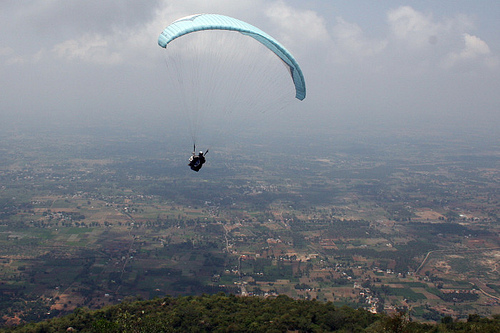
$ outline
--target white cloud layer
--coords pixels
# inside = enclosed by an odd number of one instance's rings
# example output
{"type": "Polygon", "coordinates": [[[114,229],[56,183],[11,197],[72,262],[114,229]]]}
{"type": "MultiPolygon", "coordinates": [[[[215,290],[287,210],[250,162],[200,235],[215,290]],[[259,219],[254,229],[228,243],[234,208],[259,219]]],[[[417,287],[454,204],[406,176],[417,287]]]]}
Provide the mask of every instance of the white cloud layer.
{"type": "Polygon", "coordinates": [[[105,36],[99,35],[85,35],[76,40],[74,39],[68,40],[58,44],[53,47],[53,51],[58,57],[70,60],[82,61],[106,65],[118,64],[123,62],[122,56],[117,52],[113,51],[108,40],[106,40],[105,36]]]}
{"type": "MultiPolygon", "coordinates": [[[[248,1],[235,2],[219,0],[208,3],[197,0],[190,0],[180,3],[166,1],[145,21],[132,27],[114,25],[101,31],[80,33],[70,38],[61,40],[51,40],[52,46],[45,45],[28,53],[18,53],[14,47],[4,46],[0,52],[0,59],[10,64],[38,60],[43,56],[50,56],[43,50],[50,49],[57,57],[71,61],[81,61],[107,65],[123,63],[140,58],[149,57],[154,46],[155,35],[166,25],[180,16],[193,13],[194,6],[201,12],[213,12],[220,8],[225,8],[228,13],[243,19],[247,16],[258,17],[260,22],[253,23],[262,28],[271,29],[270,33],[297,54],[309,55],[317,50],[328,53],[325,58],[333,62],[344,63],[385,54],[391,58],[391,52],[404,49],[414,52],[430,51],[442,58],[438,62],[448,69],[465,61],[481,61],[490,65],[495,63],[496,55],[492,53],[486,41],[468,31],[474,28],[472,20],[464,15],[434,19],[433,15],[420,12],[409,6],[404,6],[387,10],[388,35],[375,37],[367,35],[360,26],[339,16],[329,22],[318,11],[295,8],[281,0],[277,1],[258,1],[252,16],[244,12],[250,9],[248,1]],[[267,22],[262,20],[267,17],[267,22]]],[[[424,53],[421,61],[427,61],[424,53]]],[[[33,5],[28,12],[33,13],[33,5]]],[[[416,64],[407,64],[411,67],[416,64]]]]}
{"type": "Polygon", "coordinates": [[[419,48],[426,47],[436,42],[438,37],[448,33],[450,28],[449,23],[443,22],[434,22],[431,15],[425,15],[408,6],[404,6],[389,11],[387,17],[391,31],[395,38],[401,41],[407,46],[411,48],[419,48]]]}
{"type": "Polygon", "coordinates": [[[356,61],[354,60],[378,55],[387,47],[387,40],[377,40],[366,37],[362,29],[356,24],[347,22],[341,17],[337,17],[335,26],[332,29],[332,38],[333,44],[331,48],[332,57],[333,61],[342,63],[356,61]]]}
{"type": "Polygon", "coordinates": [[[486,42],[480,39],[479,37],[464,33],[463,36],[463,40],[464,42],[462,50],[457,52],[450,52],[448,56],[443,60],[443,64],[445,68],[450,68],[461,64],[470,63],[476,61],[482,62],[483,64],[492,69],[496,68],[498,65],[498,61],[497,57],[491,55],[490,49],[486,42]]]}
{"type": "Polygon", "coordinates": [[[317,13],[311,10],[299,10],[285,4],[284,0],[283,1],[271,2],[265,12],[266,15],[277,28],[279,32],[279,36],[277,36],[285,45],[299,48],[299,44],[304,48],[311,44],[328,42],[330,38],[327,29],[325,20],[317,13]]]}
{"type": "MultiPolygon", "coordinates": [[[[28,7],[14,1],[7,1],[8,5],[0,5],[0,27],[4,33],[0,50],[0,76],[9,78],[0,84],[0,89],[7,92],[5,105],[22,109],[24,79],[43,70],[43,80],[30,79],[31,92],[37,93],[36,84],[45,85],[49,79],[54,88],[66,81],[73,82],[78,95],[88,94],[87,99],[96,105],[103,104],[111,107],[115,101],[121,101],[116,108],[135,105],[132,99],[145,92],[149,93],[151,109],[160,109],[165,96],[158,97],[154,95],[161,80],[161,71],[164,64],[163,51],[157,45],[157,36],[169,23],[182,16],[203,12],[219,13],[236,17],[255,25],[281,41],[297,58],[305,72],[309,96],[303,106],[319,109],[330,106],[339,113],[345,113],[353,107],[368,113],[376,109],[387,114],[420,108],[429,113],[466,107],[464,100],[486,95],[499,96],[499,42],[491,39],[497,31],[490,31],[478,16],[450,5],[445,12],[437,3],[421,9],[410,6],[391,7],[382,1],[379,5],[379,15],[364,16],[356,4],[344,4],[336,6],[319,1],[301,2],[277,0],[212,0],[158,1],[138,4],[134,1],[124,0],[111,3],[97,1],[79,2],[33,0],[28,7]],[[106,77],[108,68],[123,76],[130,75],[130,80],[122,79],[123,84],[115,93],[110,85],[108,94],[96,96],[93,90],[77,83],[75,76],[86,82],[117,82],[114,78],[106,77]],[[45,74],[52,71],[59,74],[52,76],[45,74]],[[65,77],[65,73],[71,73],[72,79],[65,77]],[[440,94],[435,87],[443,87],[440,94]],[[471,76],[462,80],[463,75],[471,76]]],[[[480,100],[490,114],[500,106],[496,96],[480,100]]],[[[58,101],[60,109],[67,109],[76,103],[63,96],[58,101]]]]}

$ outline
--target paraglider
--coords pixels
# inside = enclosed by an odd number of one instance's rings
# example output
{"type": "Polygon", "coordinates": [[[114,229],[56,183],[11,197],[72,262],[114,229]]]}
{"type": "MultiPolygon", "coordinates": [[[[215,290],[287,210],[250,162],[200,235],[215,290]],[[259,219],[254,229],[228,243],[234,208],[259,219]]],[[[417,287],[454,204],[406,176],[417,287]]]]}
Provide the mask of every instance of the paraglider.
{"type": "Polygon", "coordinates": [[[205,157],[208,152],[208,149],[204,154],[203,151],[199,151],[198,155],[195,154],[196,148],[195,146],[192,153],[192,155],[189,159],[189,161],[188,165],[190,166],[191,170],[198,172],[206,161],[205,157]]]}
{"type": "MultiPolygon", "coordinates": [[[[184,100],[181,102],[187,105],[183,106],[190,119],[190,128],[194,145],[199,131],[198,124],[203,122],[198,119],[197,114],[204,113],[221,112],[224,116],[244,107],[251,108],[258,102],[262,104],[268,101],[279,100],[276,96],[266,96],[262,97],[242,86],[254,76],[261,81],[247,84],[252,87],[261,85],[263,93],[279,95],[273,87],[265,88],[272,83],[277,75],[273,71],[263,70],[261,74],[254,74],[253,69],[262,63],[270,62],[266,53],[264,58],[255,60],[255,64],[249,65],[244,63],[235,69],[225,69],[231,63],[237,63],[241,55],[251,52],[247,49],[233,46],[225,41],[214,39],[199,47],[198,39],[194,39],[189,42],[194,45],[193,49],[184,50],[181,56],[174,57],[167,61],[167,66],[175,67],[176,72],[171,75],[184,90],[176,95],[184,100]],[[219,62],[215,65],[225,68],[224,75],[215,76],[216,70],[210,62],[213,58],[219,62]],[[192,60],[197,54],[195,53],[215,52],[196,60],[192,60]],[[224,57],[219,54],[222,49],[231,51],[232,55],[224,57]],[[227,101],[227,105],[221,105],[211,106],[212,101],[217,102],[221,100],[227,101]],[[239,73],[235,79],[229,79],[227,73],[231,74],[235,72],[239,73]],[[218,91],[223,91],[223,97],[215,98],[214,93],[218,91]],[[193,69],[197,66],[206,66],[202,69],[193,69]],[[184,66],[181,71],[175,66],[184,66]]],[[[164,29],[158,39],[159,46],[166,49],[171,43],[175,45],[179,44],[187,49],[187,42],[180,43],[175,41],[180,37],[188,35],[204,36],[209,31],[221,31],[227,34],[232,34],[236,32],[243,36],[245,46],[255,40],[280,59],[288,70],[293,83],[296,99],[303,100],[306,96],[306,91],[303,73],[298,63],[290,52],[280,43],[268,34],[252,25],[231,17],[215,14],[197,14],[178,19],[164,29]],[[197,32],[202,34],[193,34],[197,32]]],[[[188,163],[192,170],[199,171],[206,159],[202,151],[196,156],[194,151],[188,163]]],[[[263,112],[270,108],[263,106],[263,112]]],[[[287,88],[286,99],[290,96],[287,88]]],[[[283,90],[280,86],[278,90],[283,90]]]]}

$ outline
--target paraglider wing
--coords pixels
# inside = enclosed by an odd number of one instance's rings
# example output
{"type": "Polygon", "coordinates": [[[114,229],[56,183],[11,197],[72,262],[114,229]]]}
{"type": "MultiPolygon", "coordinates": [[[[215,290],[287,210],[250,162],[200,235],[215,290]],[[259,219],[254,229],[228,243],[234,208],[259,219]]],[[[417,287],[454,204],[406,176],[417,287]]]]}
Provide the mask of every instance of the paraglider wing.
{"type": "Polygon", "coordinates": [[[193,32],[205,30],[225,30],[236,31],[253,38],[262,44],[278,56],[288,67],[294,84],[296,93],[295,97],[300,100],[304,99],[306,95],[305,83],[303,74],[297,62],[290,52],[275,39],[261,30],[247,23],[237,19],[222,15],[214,14],[198,14],[182,18],[174,22],[166,28],[160,35],[158,39],[158,43],[161,47],[166,48],[168,44],[175,39],[182,36],[193,32]]]}

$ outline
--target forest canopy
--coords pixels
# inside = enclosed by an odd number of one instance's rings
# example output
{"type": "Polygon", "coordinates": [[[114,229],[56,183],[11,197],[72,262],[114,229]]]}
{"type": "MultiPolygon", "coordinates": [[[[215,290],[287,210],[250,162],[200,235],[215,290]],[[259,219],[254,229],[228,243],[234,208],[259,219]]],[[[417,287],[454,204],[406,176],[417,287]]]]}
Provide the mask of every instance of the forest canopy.
{"type": "Polygon", "coordinates": [[[315,301],[295,300],[286,296],[279,296],[275,298],[241,297],[220,293],[215,295],[168,297],[145,301],[123,302],[117,305],[93,311],[81,308],[64,317],[7,329],[6,332],[64,332],[68,331],[87,332],[196,332],[228,331],[235,332],[285,332],[289,331],[308,332],[331,332],[335,331],[348,332],[425,332],[429,331],[450,332],[464,332],[470,330],[473,325],[475,330],[483,332],[495,332],[500,323],[500,315],[490,319],[471,314],[466,322],[456,322],[450,317],[444,317],[440,324],[435,325],[412,322],[405,313],[401,312],[391,316],[371,313],[362,309],[354,309],[346,306],[337,307],[332,304],[315,301]]]}

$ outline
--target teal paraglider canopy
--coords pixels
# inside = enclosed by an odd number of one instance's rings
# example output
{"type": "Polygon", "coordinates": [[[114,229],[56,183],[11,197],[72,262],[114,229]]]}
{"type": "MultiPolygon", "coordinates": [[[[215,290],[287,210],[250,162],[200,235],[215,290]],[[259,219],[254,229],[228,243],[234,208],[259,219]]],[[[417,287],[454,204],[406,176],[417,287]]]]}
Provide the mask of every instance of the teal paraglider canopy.
{"type": "Polygon", "coordinates": [[[295,97],[302,101],[306,96],[306,91],[304,77],[298,63],[289,51],[275,39],[263,31],[247,23],[237,19],[222,15],[214,14],[198,14],[185,17],[177,20],[168,26],[160,35],[158,39],[158,44],[165,49],[169,43],[175,39],[184,35],[194,32],[206,30],[223,30],[236,31],[253,38],[262,44],[278,56],[288,67],[295,87],[295,97]]]}

